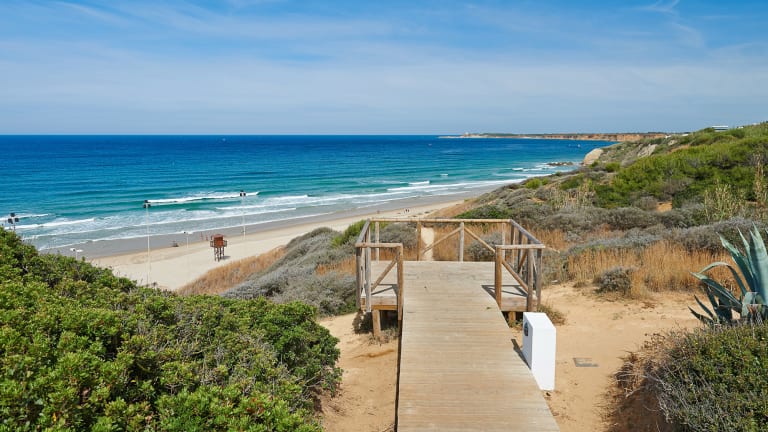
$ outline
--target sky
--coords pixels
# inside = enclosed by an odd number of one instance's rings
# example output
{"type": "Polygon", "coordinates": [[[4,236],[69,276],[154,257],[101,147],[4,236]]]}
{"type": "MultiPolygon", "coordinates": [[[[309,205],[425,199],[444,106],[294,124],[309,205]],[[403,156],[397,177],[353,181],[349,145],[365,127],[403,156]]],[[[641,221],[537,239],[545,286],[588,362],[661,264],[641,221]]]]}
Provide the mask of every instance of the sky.
{"type": "Polygon", "coordinates": [[[715,125],[744,125],[768,120],[768,7],[767,1],[673,0],[648,1],[506,0],[455,1],[451,0],[251,0],[193,1],[127,0],[93,1],[0,0],[0,134],[455,134],[467,132],[526,133],[688,131],[715,125]]]}

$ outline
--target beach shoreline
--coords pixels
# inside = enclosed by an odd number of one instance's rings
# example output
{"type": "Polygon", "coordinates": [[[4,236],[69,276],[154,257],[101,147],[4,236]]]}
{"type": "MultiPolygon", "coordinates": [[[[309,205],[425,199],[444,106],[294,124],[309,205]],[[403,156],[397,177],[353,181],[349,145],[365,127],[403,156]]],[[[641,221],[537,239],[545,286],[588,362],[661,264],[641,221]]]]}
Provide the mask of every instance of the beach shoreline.
{"type": "MultiPolygon", "coordinates": [[[[150,248],[147,252],[147,237],[118,240],[108,240],[86,243],[75,246],[78,255],[94,265],[112,270],[117,276],[126,277],[142,285],[151,285],[163,289],[174,291],[215,268],[249,257],[256,256],[287,244],[293,239],[321,227],[326,227],[339,231],[360,220],[376,217],[413,218],[462,203],[481,194],[476,191],[471,196],[457,195],[442,196],[386,202],[379,205],[317,216],[248,226],[244,236],[241,227],[219,230],[214,233],[224,234],[228,244],[224,252],[224,259],[216,261],[208,241],[213,232],[198,233],[189,235],[189,244],[185,234],[150,236],[150,248]]],[[[76,254],[67,248],[66,250],[46,250],[45,253],[58,253],[71,256],[76,254]]]]}

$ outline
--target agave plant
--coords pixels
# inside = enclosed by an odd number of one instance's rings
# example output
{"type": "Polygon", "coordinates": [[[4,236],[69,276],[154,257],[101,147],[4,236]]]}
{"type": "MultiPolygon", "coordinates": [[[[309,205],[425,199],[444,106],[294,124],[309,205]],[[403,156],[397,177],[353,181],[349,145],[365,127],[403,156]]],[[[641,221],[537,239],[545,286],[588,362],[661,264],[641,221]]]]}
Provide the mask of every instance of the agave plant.
{"type": "Polygon", "coordinates": [[[732,244],[721,235],[720,238],[723,245],[730,254],[739,271],[730,264],[723,262],[715,262],[707,266],[698,272],[691,272],[694,276],[703,282],[704,290],[708,297],[712,308],[708,308],[702,301],[695,297],[696,301],[703,310],[704,314],[698,313],[689,307],[690,311],[701,321],[708,324],[723,323],[729,323],[734,321],[734,312],[739,314],[739,320],[761,321],[768,318],[768,308],[765,301],[768,297],[768,251],[757,227],[753,226],[749,233],[750,237],[749,242],[741,232],[739,233],[744,245],[744,251],[740,250],[732,244]],[[710,270],[719,267],[727,267],[731,272],[740,290],[739,298],[730,290],[706,274],[710,270]]]}

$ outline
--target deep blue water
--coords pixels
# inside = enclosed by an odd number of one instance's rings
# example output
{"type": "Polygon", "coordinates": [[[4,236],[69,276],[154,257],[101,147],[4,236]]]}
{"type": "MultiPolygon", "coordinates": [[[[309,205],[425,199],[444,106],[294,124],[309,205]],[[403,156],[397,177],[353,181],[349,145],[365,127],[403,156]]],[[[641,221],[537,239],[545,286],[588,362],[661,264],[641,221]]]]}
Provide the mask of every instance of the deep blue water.
{"type": "Polygon", "coordinates": [[[590,149],[606,143],[520,139],[446,139],[433,136],[0,136],[0,180],[0,214],[4,221],[11,211],[21,218],[15,228],[28,241],[42,249],[98,240],[146,236],[147,214],[142,205],[145,199],[150,201],[149,224],[150,234],[167,234],[235,227],[242,223],[253,224],[345,211],[397,200],[440,195],[450,199],[450,195],[489,190],[506,183],[570,168],[551,167],[546,162],[565,161],[579,162],[590,149]],[[239,190],[247,192],[241,201],[239,190]]]}

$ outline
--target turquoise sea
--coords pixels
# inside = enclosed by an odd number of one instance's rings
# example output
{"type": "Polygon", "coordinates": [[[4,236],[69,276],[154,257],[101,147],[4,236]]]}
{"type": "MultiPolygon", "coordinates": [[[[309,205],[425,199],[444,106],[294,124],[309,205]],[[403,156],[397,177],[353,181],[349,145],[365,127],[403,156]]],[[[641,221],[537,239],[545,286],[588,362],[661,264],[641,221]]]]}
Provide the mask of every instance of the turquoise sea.
{"type": "Polygon", "coordinates": [[[0,136],[2,185],[0,212],[6,229],[15,229],[27,241],[43,250],[101,240],[132,238],[153,235],[208,231],[278,221],[295,220],[402,201],[414,202],[426,198],[476,195],[508,183],[572,168],[547,165],[552,162],[579,162],[590,149],[607,143],[598,142],[528,139],[455,139],[432,136],[0,136]],[[20,220],[11,226],[6,220],[12,211],[20,220]],[[148,211],[142,206],[146,199],[151,204],[148,211]]]}

